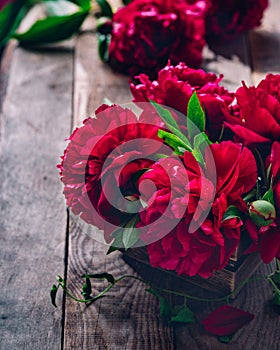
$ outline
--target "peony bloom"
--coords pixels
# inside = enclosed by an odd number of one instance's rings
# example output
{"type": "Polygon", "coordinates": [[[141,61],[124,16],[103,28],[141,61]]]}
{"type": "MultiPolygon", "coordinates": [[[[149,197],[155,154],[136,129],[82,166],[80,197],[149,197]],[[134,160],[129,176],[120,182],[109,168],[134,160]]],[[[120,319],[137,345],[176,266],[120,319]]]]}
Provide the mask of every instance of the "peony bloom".
{"type": "Polygon", "coordinates": [[[206,24],[207,40],[211,42],[218,39],[222,39],[227,40],[236,37],[242,33],[260,25],[264,10],[268,7],[268,0],[211,0],[212,5],[209,9],[206,24]]]}
{"type": "Polygon", "coordinates": [[[147,75],[143,74],[139,75],[140,84],[135,84],[131,83],[131,91],[134,97],[134,102],[141,102],[153,100],[160,104],[171,107],[183,113],[182,120],[177,120],[180,125],[186,125],[185,117],[187,110],[188,103],[193,93],[197,92],[201,104],[205,110],[207,121],[206,130],[211,139],[216,140],[220,135],[223,123],[225,119],[224,114],[224,110],[233,102],[234,94],[229,92],[223,87],[218,84],[222,81],[222,76],[218,77],[213,73],[207,73],[199,68],[198,70],[190,68],[181,62],[176,67],[169,64],[158,73],[158,79],[155,81],[150,81],[147,75]]]}
{"type": "Polygon", "coordinates": [[[205,27],[204,18],[207,6],[204,1],[196,0],[192,1],[152,0],[135,0],[128,5],[115,13],[112,20],[113,26],[109,48],[109,62],[113,68],[119,71],[133,75],[141,72],[153,75],[166,64],[168,59],[177,64],[181,61],[185,61],[191,66],[200,66],[202,59],[202,50],[205,43],[205,27]]]}
{"type": "Polygon", "coordinates": [[[255,184],[257,174],[255,161],[251,151],[229,141],[218,144],[212,144],[210,148],[216,167],[216,175],[208,154],[206,158],[206,170],[203,170],[189,152],[184,153],[183,165],[174,163],[170,158],[165,158],[152,165],[151,170],[141,176],[140,181],[149,180],[155,184],[156,190],[155,194],[149,193],[149,186],[144,193],[149,199],[147,209],[140,214],[143,226],[150,224],[160,216],[164,217],[157,228],[143,233],[141,239],[148,243],[154,235],[158,235],[158,240],[148,246],[148,251],[150,262],[152,266],[176,271],[180,275],[186,275],[193,276],[197,274],[203,277],[208,277],[216,270],[220,270],[226,266],[230,257],[239,243],[241,220],[237,218],[222,219],[229,205],[240,205],[240,196],[249,191],[255,184]],[[160,237],[161,228],[171,220],[172,216],[181,220],[166,237],[160,237]],[[173,167],[173,175],[167,178],[164,172],[168,168],[168,173],[172,174],[168,167],[173,167]],[[190,229],[194,222],[197,223],[195,231],[190,233],[190,229]],[[171,209],[166,210],[169,200],[172,204],[171,209]],[[204,212],[207,216],[203,217],[204,212]],[[214,185],[216,180],[216,189],[214,185]]]}
{"type": "Polygon", "coordinates": [[[258,147],[263,147],[262,144],[270,144],[274,141],[280,141],[280,135],[280,75],[268,74],[265,79],[260,82],[257,87],[248,87],[244,84],[236,92],[237,103],[235,116],[228,115],[226,124],[234,133],[237,140],[241,140],[246,145],[258,145],[258,147]]]}
{"type": "Polygon", "coordinates": [[[125,198],[133,197],[137,198],[138,192],[132,177],[140,170],[149,167],[153,162],[150,156],[160,150],[163,141],[157,137],[159,127],[149,124],[146,118],[141,116],[139,121],[133,112],[118,106],[109,107],[103,104],[96,112],[96,118],[89,118],[85,120],[83,126],[75,130],[70,137],[70,141],[62,157],[62,161],[59,167],[62,181],[64,185],[64,193],[67,204],[76,215],[80,215],[83,220],[105,230],[106,239],[110,233],[110,224],[118,226],[130,219],[133,215],[128,212],[131,202],[125,198]]]}

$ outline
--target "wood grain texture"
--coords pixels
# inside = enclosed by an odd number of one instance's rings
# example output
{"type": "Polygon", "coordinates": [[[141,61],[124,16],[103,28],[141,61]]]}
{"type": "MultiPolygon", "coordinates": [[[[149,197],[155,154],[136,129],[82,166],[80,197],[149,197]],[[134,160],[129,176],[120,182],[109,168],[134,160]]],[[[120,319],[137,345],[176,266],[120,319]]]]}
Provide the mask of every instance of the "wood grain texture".
{"type": "MultiPolygon", "coordinates": [[[[144,287],[140,282],[126,281],[120,286],[115,288],[107,297],[88,307],[78,304],[67,299],[66,304],[66,312],[64,342],[64,349],[70,350],[75,349],[162,349],[221,350],[225,349],[236,350],[246,349],[255,350],[278,350],[279,346],[277,331],[279,327],[279,317],[273,313],[269,304],[272,294],[271,288],[268,284],[258,280],[252,280],[240,293],[238,297],[232,304],[245,310],[256,314],[256,319],[235,335],[230,345],[223,345],[214,337],[205,333],[199,324],[189,326],[183,325],[172,327],[165,326],[159,317],[158,303],[154,298],[145,292],[144,287]]],[[[109,68],[104,66],[96,57],[96,41],[94,35],[90,33],[85,33],[79,37],[75,57],[74,125],[79,125],[86,115],[92,115],[94,110],[102,101],[105,96],[115,102],[121,103],[129,101],[129,92],[127,78],[113,73],[109,68]]],[[[71,219],[68,274],[68,282],[71,289],[78,296],[81,290],[82,280],[77,277],[87,271],[91,273],[107,271],[117,276],[122,274],[135,273],[122,259],[119,252],[105,257],[107,247],[87,236],[75,221],[71,219]]],[[[218,74],[223,73],[225,77],[223,83],[228,89],[234,90],[241,84],[241,80],[251,84],[256,72],[251,70],[251,59],[247,36],[242,36],[227,45],[212,47],[205,50],[206,58],[204,64],[205,68],[218,74]]],[[[169,285],[170,281],[167,276],[159,277],[152,269],[146,268],[134,261],[129,262],[140,275],[158,284],[169,285]]],[[[191,302],[191,306],[197,313],[198,322],[202,320],[218,304],[191,302]]],[[[93,286],[96,293],[105,286],[97,281],[93,286]]],[[[267,267],[263,266],[256,272],[255,276],[268,272],[267,267]]]]}
{"type": "Polygon", "coordinates": [[[57,273],[64,274],[64,255],[66,224],[66,211],[56,167],[63,149],[63,140],[69,132],[72,100],[72,74],[68,73],[72,71],[73,54],[70,47],[67,52],[33,52],[15,48],[10,66],[9,78],[1,112],[0,175],[0,206],[1,210],[0,223],[1,248],[0,253],[1,268],[0,281],[1,288],[0,303],[1,314],[0,323],[1,327],[0,348],[4,350],[23,349],[60,349],[62,310],[54,308],[50,303],[49,291],[57,273]]]}

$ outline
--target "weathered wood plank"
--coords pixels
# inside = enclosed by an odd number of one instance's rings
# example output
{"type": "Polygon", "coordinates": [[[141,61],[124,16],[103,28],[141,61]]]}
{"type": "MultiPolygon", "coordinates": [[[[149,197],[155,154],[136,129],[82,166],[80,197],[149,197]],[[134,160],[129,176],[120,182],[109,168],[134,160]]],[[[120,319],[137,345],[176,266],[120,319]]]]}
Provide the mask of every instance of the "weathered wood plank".
{"type": "Polygon", "coordinates": [[[1,315],[0,322],[1,326],[0,349],[61,349],[61,331],[62,309],[56,309],[50,304],[49,291],[56,273],[64,274],[64,258],[66,223],[66,212],[56,167],[59,160],[59,155],[63,150],[63,139],[69,133],[72,101],[72,89],[73,53],[71,47],[65,51],[41,52],[32,52],[16,48],[13,54],[1,116],[0,164],[0,206],[1,210],[0,225],[1,247],[0,253],[1,269],[0,277],[1,293],[0,299],[1,315]]]}
{"type": "MultiPolygon", "coordinates": [[[[242,291],[233,304],[243,309],[256,314],[256,319],[243,330],[236,334],[230,345],[223,345],[214,337],[206,334],[199,325],[170,327],[166,327],[159,318],[157,301],[144,291],[144,286],[137,282],[125,282],[111,293],[109,297],[101,300],[87,308],[68,299],[66,303],[66,317],[64,341],[64,348],[68,350],[75,349],[183,349],[189,348],[193,350],[208,349],[221,349],[240,350],[244,348],[253,350],[278,349],[277,330],[279,326],[279,318],[271,312],[268,301],[271,297],[271,287],[263,282],[252,280],[242,291]]],[[[82,118],[88,115],[92,115],[94,110],[102,101],[105,96],[115,102],[127,102],[129,98],[128,86],[125,77],[113,73],[96,58],[95,39],[93,34],[88,33],[80,36],[77,46],[75,66],[74,125],[80,124],[82,118]]],[[[93,272],[107,271],[117,275],[134,272],[122,261],[119,252],[105,258],[106,247],[90,239],[71,219],[68,274],[68,280],[73,291],[78,295],[81,287],[81,280],[77,277],[86,271],[93,272]]],[[[208,70],[225,74],[224,84],[233,91],[240,85],[241,79],[250,84],[252,80],[247,37],[243,36],[225,46],[218,46],[208,51],[204,66],[208,70]]],[[[213,305],[205,305],[201,303],[193,303],[193,307],[198,311],[199,321],[208,314],[213,305]]],[[[156,278],[152,271],[138,266],[140,272],[144,275],[149,275],[149,279],[156,278]]],[[[99,283],[93,283],[96,291],[103,286],[99,283]]],[[[256,274],[267,272],[266,267],[262,267],[256,274]]]]}

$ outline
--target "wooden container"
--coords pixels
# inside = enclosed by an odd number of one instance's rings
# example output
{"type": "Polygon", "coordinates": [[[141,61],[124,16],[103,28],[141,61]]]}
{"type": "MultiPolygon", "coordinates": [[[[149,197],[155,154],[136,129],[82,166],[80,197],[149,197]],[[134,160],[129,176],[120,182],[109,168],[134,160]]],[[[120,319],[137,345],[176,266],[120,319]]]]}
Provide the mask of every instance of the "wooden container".
{"type": "Polygon", "coordinates": [[[228,265],[222,270],[214,272],[212,276],[208,278],[203,278],[199,276],[190,277],[188,276],[178,276],[175,272],[169,271],[159,268],[153,268],[150,264],[148,255],[145,247],[130,249],[123,253],[124,260],[128,263],[140,274],[146,269],[152,269],[152,273],[160,280],[165,276],[171,277],[173,286],[178,284],[182,290],[184,283],[201,288],[201,289],[209,291],[221,296],[225,296],[232,293],[231,298],[234,298],[239,291],[242,283],[253,274],[261,262],[258,253],[255,253],[247,255],[242,255],[243,251],[249,245],[244,242],[242,242],[234,254],[230,259],[228,265]]]}

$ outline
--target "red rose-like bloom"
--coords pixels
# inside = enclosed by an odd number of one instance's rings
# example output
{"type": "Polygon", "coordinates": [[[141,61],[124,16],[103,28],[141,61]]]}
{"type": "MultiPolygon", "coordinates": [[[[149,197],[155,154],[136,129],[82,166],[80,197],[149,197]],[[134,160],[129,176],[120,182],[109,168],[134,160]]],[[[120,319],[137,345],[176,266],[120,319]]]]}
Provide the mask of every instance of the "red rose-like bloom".
{"type": "Polygon", "coordinates": [[[119,106],[110,107],[103,105],[96,112],[96,118],[89,118],[84,121],[84,125],[74,131],[62,158],[62,162],[59,166],[61,173],[61,179],[64,185],[64,193],[67,204],[76,215],[80,215],[83,220],[105,230],[106,239],[111,232],[108,223],[119,225],[130,218],[131,214],[127,213],[126,207],[132,204],[123,197],[130,196],[137,196],[138,192],[132,180],[132,176],[139,170],[150,166],[153,162],[149,156],[161,148],[162,140],[157,137],[158,127],[148,124],[146,119],[141,117],[139,122],[134,113],[119,106]]]}
{"type": "Polygon", "coordinates": [[[201,52],[205,43],[204,37],[205,33],[205,28],[204,17],[207,5],[204,1],[194,0],[190,1],[156,0],[136,0],[116,12],[113,17],[113,26],[109,48],[109,62],[116,70],[133,75],[140,73],[148,73],[154,75],[156,71],[165,65],[169,58],[174,62],[186,61],[191,66],[198,66],[201,64],[202,56],[201,52]]]}
{"type": "Polygon", "coordinates": [[[264,10],[268,7],[268,0],[211,0],[212,5],[209,10],[206,23],[207,33],[207,40],[211,42],[218,39],[230,39],[235,37],[244,32],[260,25],[264,10]]]}
{"type": "Polygon", "coordinates": [[[238,110],[235,116],[228,116],[226,125],[235,133],[236,137],[246,145],[269,143],[280,140],[280,75],[268,74],[265,79],[261,81],[257,87],[247,87],[245,84],[237,90],[236,94],[238,110]]]}
{"type": "Polygon", "coordinates": [[[220,134],[224,119],[224,110],[233,102],[234,94],[229,92],[223,87],[218,84],[222,81],[222,76],[218,77],[213,73],[207,73],[199,68],[198,70],[190,68],[182,62],[175,67],[169,64],[158,73],[158,79],[155,81],[150,81],[147,75],[143,74],[139,75],[140,84],[136,85],[131,82],[131,91],[134,97],[134,101],[139,102],[153,100],[160,104],[174,108],[182,113],[182,120],[177,120],[178,124],[186,125],[185,117],[188,103],[193,93],[197,92],[199,100],[206,112],[207,123],[206,128],[207,132],[211,139],[216,140],[220,134]]]}
{"type": "Polygon", "coordinates": [[[149,194],[149,188],[145,194],[149,199],[147,209],[141,213],[142,226],[150,224],[160,216],[164,216],[158,230],[148,231],[140,237],[148,243],[153,235],[158,235],[164,225],[164,220],[168,223],[171,217],[170,210],[166,210],[168,202],[172,202],[171,211],[173,216],[182,218],[179,223],[169,234],[148,246],[148,253],[152,267],[161,267],[168,270],[174,270],[179,274],[193,276],[197,274],[203,277],[208,277],[216,270],[224,268],[227,264],[230,257],[239,243],[241,220],[234,218],[223,220],[224,215],[229,205],[237,203],[241,195],[247,192],[254,186],[257,174],[255,161],[251,151],[229,141],[218,144],[212,144],[210,147],[216,167],[217,175],[213,170],[213,165],[210,161],[210,157],[206,155],[206,171],[204,172],[190,153],[186,152],[183,159],[184,165],[171,163],[169,157],[163,159],[153,165],[150,170],[141,177],[140,182],[146,180],[152,180],[157,189],[154,195],[149,194]],[[170,163],[173,167],[173,175],[167,180],[163,170],[169,169],[170,163]],[[188,232],[194,221],[198,224],[195,232],[188,232]],[[204,212],[209,212],[206,218],[202,218],[204,212]],[[174,185],[171,194],[170,181],[174,185]],[[215,189],[213,180],[217,180],[217,185],[215,189]]]}

